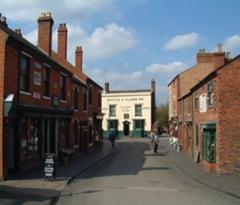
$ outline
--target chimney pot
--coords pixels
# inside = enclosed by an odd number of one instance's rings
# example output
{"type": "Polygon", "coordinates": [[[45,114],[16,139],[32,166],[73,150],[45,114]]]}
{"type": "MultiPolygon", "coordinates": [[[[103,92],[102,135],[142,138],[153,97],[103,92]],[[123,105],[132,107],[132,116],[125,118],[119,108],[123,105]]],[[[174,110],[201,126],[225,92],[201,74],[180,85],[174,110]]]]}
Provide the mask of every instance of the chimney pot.
{"type": "Polygon", "coordinates": [[[58,55],[65,60],[67,59],[67,35],[68,29],[67,31],[66,23],[60,23],[58,30],[58,55]]]}
{"type": "Polygon", "coordinates": [[[14,30],[18,35],[22,36],[21,29],[16,29],[14,30]]]}
{"type": "Polygon", "coordinates": [[[77,46],[75,52],[75,64],[76,68],[80,70],[81,73],[82,71],[83,57],[83,52],[81,46],[77,46]]]}
{"type": "Polygon", "coordinates": [[[5,25],[6,27],[7,25],[7,18],[5,16],[1,16],[0,18],[1,24],[5,25]]]}

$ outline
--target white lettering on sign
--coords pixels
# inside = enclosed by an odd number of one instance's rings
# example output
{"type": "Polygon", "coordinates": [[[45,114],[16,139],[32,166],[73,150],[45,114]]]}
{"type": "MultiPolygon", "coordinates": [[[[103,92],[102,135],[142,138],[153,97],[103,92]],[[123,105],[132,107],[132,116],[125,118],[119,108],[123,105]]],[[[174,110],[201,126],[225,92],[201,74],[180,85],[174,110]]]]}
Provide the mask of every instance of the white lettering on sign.
{"type": "Polygon", "coordinates": [[[206,98],[206,93],[202,94],[199,96],[199,110],[202,114],[202,112],[206,112],[207,111],[207,107],[206,103],[207,105],[206,98]]]}

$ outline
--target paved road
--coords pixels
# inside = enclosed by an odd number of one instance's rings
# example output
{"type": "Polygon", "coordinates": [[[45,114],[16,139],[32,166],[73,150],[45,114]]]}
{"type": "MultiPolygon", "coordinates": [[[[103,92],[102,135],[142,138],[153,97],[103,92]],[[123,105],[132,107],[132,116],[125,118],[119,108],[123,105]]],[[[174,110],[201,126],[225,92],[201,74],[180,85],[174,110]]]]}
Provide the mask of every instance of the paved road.
{"type": "Polygon", "coordinates": [[[167,145],[167,139],[162,139],[160,147],[159,154],[155,155],[149,149],[148,143],[146,139],[127,139],[120,142],[121,150],[111,159],[93,168],[83,175],[75,179],[64,192],[57,202],[58,205],[64,204],[79,205],[126,205],[145,204],[149,205],[156,204],[162,204],[166,205],[170,204],[187,205],[187,204],[202,205],[208,204],[215,205],[225,205],[240,204],[239,200],[213,190],[206,187],[198,183],[189,177],[176,166],[168,155],[170,150],[167,145]]]}

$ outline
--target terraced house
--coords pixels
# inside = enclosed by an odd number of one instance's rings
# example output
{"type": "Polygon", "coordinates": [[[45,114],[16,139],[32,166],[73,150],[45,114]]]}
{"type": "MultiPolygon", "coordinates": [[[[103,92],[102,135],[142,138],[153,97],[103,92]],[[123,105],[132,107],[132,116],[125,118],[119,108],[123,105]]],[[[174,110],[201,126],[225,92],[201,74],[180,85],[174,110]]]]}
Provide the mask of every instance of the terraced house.
{"type": "MultiPolygon", "coordinates": [[[[239,125],[240,115],[239,111],[240,99],[238,83],[240,79],[239,68],[240,70],[240,60],[239,55],[233,59],[228,58],[229,54],[221,51],[215,54],[208,53],[202,50],[201,51],[200,55],[207,56],[211,58],[215,55],[222,56],[222,60],[218,59],[220,63],[216,64],[208,74],[200,79],[198,74],[199,80],[190,86],[186,85],[193,80],[187,80],[179,86],[188,86],[187,92],[178,98],[177,103],[178,107],[177,122],[178,131],[177,136],[184,152],[193,157],[196,162],[200,162],[206,170],[219,173],[234,173],[236,164],[240,161],[240,141],[239,134],[240,130],[239,125]]],[[[189,79],[194,77],[189,75],[189,79]]]]}
{"type": "Polygon", "coordinates": [[[52,27],[54,22],[50,13],[43,13],[38,19],[38,46],[34,45],[22,37],[20,29],[13,30],[9,28],[5,17],[1,17],[0,26],[0,137],[0,177],[3,178],[12,172],[28,170],[41,164],[44,158],[45,153],[55,153],[57,159],[62,151],[73,152],[87,152],[96,146],[101,143],[101,94],[102,88],[93,80],[84,74],[82,67],[83,53],[81,47],[77,46],[75,53],[75,66],[67,61],[67,27],[65,23],[59,25],[58,32],[58,48],[56,52],[52,50],[52,27]]]}

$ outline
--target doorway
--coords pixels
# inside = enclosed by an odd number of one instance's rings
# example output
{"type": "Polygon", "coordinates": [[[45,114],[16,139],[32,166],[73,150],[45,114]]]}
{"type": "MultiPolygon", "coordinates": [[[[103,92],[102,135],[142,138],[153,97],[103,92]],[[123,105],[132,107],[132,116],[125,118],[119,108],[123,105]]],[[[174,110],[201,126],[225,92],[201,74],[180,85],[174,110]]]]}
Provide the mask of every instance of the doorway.
{"type": "Polygon", "coordinates": [[[130,122],[126,121],[123,122],[124,136],[128,136],[129,134],[129,132],[130,122]]]}

